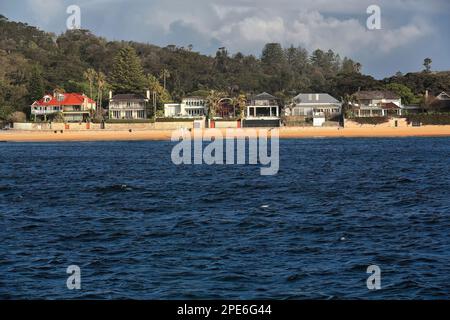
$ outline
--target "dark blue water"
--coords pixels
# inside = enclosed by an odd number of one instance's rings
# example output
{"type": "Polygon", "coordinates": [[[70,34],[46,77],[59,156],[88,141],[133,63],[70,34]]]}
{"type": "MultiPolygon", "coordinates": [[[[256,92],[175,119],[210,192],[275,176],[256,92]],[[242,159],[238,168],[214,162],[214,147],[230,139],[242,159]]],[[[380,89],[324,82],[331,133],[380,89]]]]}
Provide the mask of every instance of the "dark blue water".
{"type": "Polygon", "coordinates": [[[281,141],[280,151],[281,161],[279,175],[260,177],[259,166],[176,166],[171,163],[170,154],[173,144],[166,142],[98,142],[94,143],[0,144],[0,298],[119,298],[150,299],[273,298],[277,299],[332,298],[420,298],[425,299],[448,298],[450,293],[450,138],[407,139],[357,139],[289,140],[281,141]],[[82,290],[72,291],[66,288],[66,267],[77,264],[81,268],[82,290]],[[373,263],[381,268],[381,290],[371,291],[366,287],[367,267],[373,263]]]}

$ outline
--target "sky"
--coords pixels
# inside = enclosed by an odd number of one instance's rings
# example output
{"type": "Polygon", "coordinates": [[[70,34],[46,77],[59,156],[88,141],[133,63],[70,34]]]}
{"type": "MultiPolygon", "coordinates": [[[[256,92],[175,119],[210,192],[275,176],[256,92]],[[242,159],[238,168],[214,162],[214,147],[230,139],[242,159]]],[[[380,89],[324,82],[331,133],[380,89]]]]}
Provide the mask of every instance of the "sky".
{"type": "Polygon", "coordinates": [[[66,22],[70,15],[66,12],[69,5],[78,5],[81,11],[81,27],[110,40],[131,40],[163,46],[174,44],[178,46],[193,45],[193,50],[213,56],[219,47],[226,47],[230,53],[240,52],[259,56],[265,43],[278,42],[285,46],[301,46],[311,51],[318,49],[326,50],[331,49],[343,56],[347,56],[363,64],[363,72],[379,79],[393,75],[399,71],[403,73],[421,71],[424,58],[429,57],[433,60],[432,69],[437,71],[450,70],[450,0],[271,0],[0,0],[0,13],[11,20],[25,22],[46,31],[61,33],[67,29],[66,22]],[[374,12],[366,13],[371,4],[380,7],[381,29],[369,30],[366,22],[374,12]]]}

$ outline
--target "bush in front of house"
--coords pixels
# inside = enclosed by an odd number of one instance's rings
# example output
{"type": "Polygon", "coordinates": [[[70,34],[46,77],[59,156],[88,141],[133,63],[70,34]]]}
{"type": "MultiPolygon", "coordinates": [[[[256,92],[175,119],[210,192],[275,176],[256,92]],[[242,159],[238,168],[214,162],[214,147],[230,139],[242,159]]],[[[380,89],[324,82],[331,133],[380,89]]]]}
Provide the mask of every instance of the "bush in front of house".
{"type": "Polygon", "coordinates": [[[57,123],[64,123],[65,121],[63,114],[61,112],[57,112],[59,113],[55,114],[51,121],[57,123]]]}
{"type": "Polygon", "coordinates": [[[376,125],[388,122],[390,118],[386,117],[356,117],[354,118],[348,119],[362,125],[365,124],[372,125],[376,125]]]}
{"type": "Polygon", "coordinates": [[[24,112],[16,111],[14,112],[8,116],[7,121],[15,123],[13,122],[21,123],[26,122],[26,115],[24,112]]]}
{"type": "MultiPolygon", "coordinates": [[[[154,120],[152,119],[109,119],[105,121],[106,123],[115,124],[130,124],[149,123],[154,123],[154,120]]],[[[101,121],[95,120],[92,122],[97,123],[101,123],[101,121]]]]}
{"type": "Polygon", "coordinates": [[[222,118],[220,119],[214,119],[215,122],[228,122],[242,120],[239,118],[231,118],[225,119],[227,118],[222,118]]]}
{"type": "Polygon", "coordinates": [[[407,119],[408,123],[420,123],[423,125],[450,125],[450,113],[434,113],[432,114],[412,114],[407,116],[407,119]]]}
{"type": "Polygon", "coordinates": [[[156,122],[193,122],[195,120],[203,120],[203,118],[158,118],[157,117],[156,122]]]}

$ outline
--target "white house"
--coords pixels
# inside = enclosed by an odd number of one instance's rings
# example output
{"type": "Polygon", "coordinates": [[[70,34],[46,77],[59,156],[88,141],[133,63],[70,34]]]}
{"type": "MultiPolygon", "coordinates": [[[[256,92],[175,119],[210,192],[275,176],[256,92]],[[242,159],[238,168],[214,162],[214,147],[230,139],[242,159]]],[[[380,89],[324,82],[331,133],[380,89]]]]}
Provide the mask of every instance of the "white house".
{"type": "Polygon", "coordinates": [[[285,116],[297,116],[314,117],[314,115],[319,114],[323,115],[328,118],[339,115],[341,112],[342,104],[336,99],[330,95],[326,93],[301,93],[293,98],[293,102],[290,106],[285,109],[285,116]]]}
{"type": "Polygon", "coordinates": [[[131,120],[140,120],[147,119],[148,115],[147,108],[150,96],[150,91],[146,91],[146,97],[136,94],[118,94],[113,96],[112,91],[109,91],[109,106],[108,110],[109,118],[116,120],[122,119],[131,120]]]}
{"type": "Polygon", "coordinates": [[[77,93],[62,93],[54,92],[53,95],[49,94],[45,95],[42,99],[34,102],[31,106],[31,114],[35,121],[39,119],[46,121],[53,118],[56,114],[60,113],[63,115],[65,122],[76,122],[89,121],[95,112],[96,110],[96,102],[90,98],[83,94],[77,93]]]}
{"type": "Polygon", "coordinates": [[[354,95],[356,102],[352,104],[355,116],[362,117],[380,116],[397,115],[402,115],[402,108],[401,97],[394,93],[389,91],[357,91],[354,95]]]}
{"type": "Polygon", "coordinates": [[[251,97],[249,100],[246,107],[247,108],[246,119],[269,119],[267,120],[275,119],[279,119],[280,109],[279,103],[279,99],[265,92],[251,97]]]}
{"type": "Polygon", "coordinates": [[[201,97],[187,97],[182,99],[182,102],[178,104],[164,104],[164,113],[165,117],[194,118],[198,117],[202,117],[206,115],[206,100],[201,97]]]}

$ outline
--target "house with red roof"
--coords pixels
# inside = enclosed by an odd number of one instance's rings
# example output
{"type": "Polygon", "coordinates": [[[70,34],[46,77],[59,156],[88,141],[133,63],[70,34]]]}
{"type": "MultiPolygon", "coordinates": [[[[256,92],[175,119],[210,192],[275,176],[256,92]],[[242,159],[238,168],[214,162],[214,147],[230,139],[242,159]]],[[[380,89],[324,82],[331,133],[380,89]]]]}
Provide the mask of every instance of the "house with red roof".
{"type": "Polygon", "coordinates": [[[34,102],[31,106],[31,114],[35,121],[39,119],[44,121],[51,120],[58,114],[62,114],[65,122],[84,122],[89,120],[95,112],[96,108],[96,102],[84,94],[76,93],[60,93],[56,92],[52,95],[48,94],[41,99],[34,102]]]}

